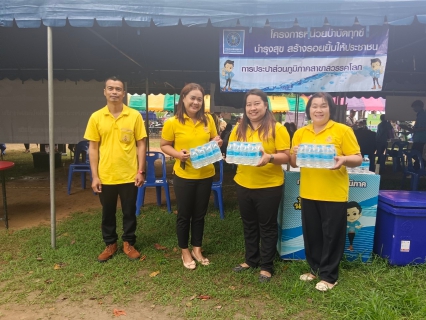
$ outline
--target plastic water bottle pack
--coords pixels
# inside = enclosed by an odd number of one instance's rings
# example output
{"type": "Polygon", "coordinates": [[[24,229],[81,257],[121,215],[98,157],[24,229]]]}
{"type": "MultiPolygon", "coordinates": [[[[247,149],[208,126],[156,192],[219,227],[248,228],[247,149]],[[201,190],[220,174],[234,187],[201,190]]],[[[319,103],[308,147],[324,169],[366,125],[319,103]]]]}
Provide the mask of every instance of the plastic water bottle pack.
{"type": "Polygon", "coordinates": [[[222,154],[220,149],[216,141],[211,141],[199,147],[190,149],[190,157],[192,165],[196,170],[207,165],[218,161],[222,159],[222,154]]]}
{"type": "Polygon", "coordinates": [[[334,145],[330,144],[301,144],[298,149],[296,163],[298,167],[317,168],[331,168],[335,165],[334,158],[336,154],[334,145]]]}
{"type": "Polygon", "coordinates": [[[227,149],[227,153],[226,160],[228,163],[232,163],[246,165],[256,166],[261,158],[261,148],[262,144],[259,142],[254,143],[250,142],[244,142],[234,141],[229,143],[227,149]]]}
{"type": "Polygon", "coordinates": [[[369,171],[370,161],[368,157],[368,155],[364,155],[363,160],[360,166],[359,167],[349,168],[347,166],[347,169],[348,173],[367,174],[371,174],[373,173],[369,171]]]}

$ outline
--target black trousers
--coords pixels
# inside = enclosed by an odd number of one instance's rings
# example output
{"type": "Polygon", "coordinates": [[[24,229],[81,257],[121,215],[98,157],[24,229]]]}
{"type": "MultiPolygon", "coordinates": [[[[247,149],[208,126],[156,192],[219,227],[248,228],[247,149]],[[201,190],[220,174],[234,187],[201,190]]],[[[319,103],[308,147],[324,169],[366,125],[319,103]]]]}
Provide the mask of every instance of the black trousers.
{"type": "Polygon", "coordinates": [[[205,218],[209,201],[213,179],[213,177],[202,179],[185,179],[174,175],[173,180],[174,189],[176,197],[178,213],[177,216],[176,230],[177,232],[178,244],[181,249],[188,249],[189,233],[191,230],[191,245],[197,247],[201,247],[203,238],[205,218]]]}
{"type": "Polygon", "coordinates": [[[258,189],[250,189],[237,185],[237,198],[243,225],[245,244],[245,263],[254,268],[260,265],[261,270],[267,271],[273,274],[273,261],[275,257],[278,238],[278,226],[277,219],[279,206],[282,196],[282,186],[258,189]]]}
{"type": "MultiPolygon", "coordinates": [[[[414,142],[411,148],[411,150],[417,150],[421,154],[423,153],[423,149],[425,144],[424,142],[414,142]]],[[[413,156],[414,162],[414,169],[418,170],[419,168],[420,170],[420,164],[419,160],[417,156],[415,156],[414,158],[413,156]]]]}
{"type": "Polygon", "coordinates": [[[339,268],[339,264],[343,256],[344,250],[347,225],[347,217],[346,202],[334,202],[310,200],[302,198],[302,207],[301,211],[302,215],[302,225],[304,240],[306,259],[310,267],[313,274],[319,274],[320,279],[333,284],[338,280],[339,268]]]}
{"type": "Polygon", "coordinates": [[[108,245],[117,242],[118,237],[116,230],[116,214],[118,195],[120,198],[123,215],[123,231],[122,240],[128,242],[132,245],[134,245],[136,241],[136,237],[135,232],[137,224],[136,219],[136,209],[137,187],[132,183],[125,183],[127,184],[107,185],[102,184],[102,192],[98,194],[102,205],[102,233],[105,244],[108,245]]]}
{"type": "Polygon", "coordinates": [[[377,155],[378,157],[377,163],[381,165],[380,166],[381,171],[385,168],[385,164],[386,158],[385,152],[387,149],[387,142],[376,142],[377,155]]]}

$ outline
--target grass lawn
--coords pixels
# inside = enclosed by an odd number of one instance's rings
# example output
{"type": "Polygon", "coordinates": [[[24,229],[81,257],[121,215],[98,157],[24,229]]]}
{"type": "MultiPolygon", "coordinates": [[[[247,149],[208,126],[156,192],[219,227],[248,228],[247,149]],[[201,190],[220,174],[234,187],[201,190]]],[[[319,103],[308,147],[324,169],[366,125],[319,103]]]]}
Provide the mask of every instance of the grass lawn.
{"type": "MultiPolygon", "coordinates": [[[[95,258],[104,248],[100,229],[101,211],[75,213],[57,227],[57,250],[50,249],[50,227],[39,227],[12,232],[0,231],[0,309],[8,303],[47,305],[60,299],[79,302],[85,300],[133,302],[136,296],[139,301],[172,307],[177,312],[170,317],[212,319],[426,319],[426,265],[398,267],[389,266],[386,261],[374,255],[369,263],[342,261],[339,285],[331,291],[322,293],[315,290],[315,282],[305,283],[299,280],[299,275],[308,271],[306,261],[282,261],[277,257],[275,264],[276,273],[269,284],[260,284],[257,279],[259,270],[237,274],[232,272],[231,268],[244,260],[244,246],[241,221],[235,200],[235,186],[228,180],[224,188],[226,212],[224,221],[219,219],[219,212],[213,206],[209,207],[205,226],[204,253],[212,263],[208,267],[199,266],[193,271],[186,270],[182,265],[175,233],[175,216],[156,206],[146,206],[138,219],[137,241],[136,246],[146,258],[141,261],[129,261],[121,250],[107,263],[98,263],[95,258]],[[197,299],[201,295],[210,296],[207,300],[197,299]],[[155,248],[156,243],[165,248],[161,250],[155,248]]],[[[390,173],[382,182],[382,189],[399,189],[400,177],[390,173]]],[[[121,230],[120,221],[117,230],[121,230]]],[[[424,191],[424,180],[421,186],[424,191]]]]}

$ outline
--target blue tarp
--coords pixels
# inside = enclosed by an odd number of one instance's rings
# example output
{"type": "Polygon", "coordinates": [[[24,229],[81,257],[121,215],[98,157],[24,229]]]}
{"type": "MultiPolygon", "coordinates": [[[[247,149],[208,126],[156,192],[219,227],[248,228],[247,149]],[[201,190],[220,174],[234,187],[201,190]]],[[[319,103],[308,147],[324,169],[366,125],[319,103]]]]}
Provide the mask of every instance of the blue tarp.
{"type": "Polygon", "coordinates": [[[157,26],[174,26],[180,23],[185,26],[206,26],[209,22],[216,27],[233,27],[238,24],[244,27],[263,27],[267,21],[272,28],[283,28],[292,27],[296,19],[300,27],[319,27],[323,25],[326,19],[331,26],[348,26],[353,25],[356,19],[363,25],[381,25],[386,22],[393,25],[407,25],[412,23],[416,17],[420,23],[426,23],[426,1],[398,0],[222,0],[209,1],[175,0],[132,0],[124,1],[120,4],[105,0],[88,0],[84,1],[70,0],[0,0],[0,26],[11,27],[15,21],[19,28],[37,28],[43,25],[53,27],[63,27],[68,23],[75,27],[92,27],[95,23],[104,27],[116,27],[126,24],[132,27],[147,27],[153,24],[157,26]]]}

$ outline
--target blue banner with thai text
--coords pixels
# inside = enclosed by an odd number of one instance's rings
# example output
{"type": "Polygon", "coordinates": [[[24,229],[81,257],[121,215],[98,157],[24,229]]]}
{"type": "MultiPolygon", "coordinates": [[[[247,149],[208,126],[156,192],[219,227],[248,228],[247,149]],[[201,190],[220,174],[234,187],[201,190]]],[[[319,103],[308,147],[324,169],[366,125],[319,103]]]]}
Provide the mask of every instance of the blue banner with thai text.
{"type": "Polygon", "coordinates": [[[335,27],[278,29],[268,28],[254,29],[250,32],[246,29],[224,29],[220,42],[220,56],[219,67],[221,92],[244,92],[256,87],[268,92],[321,92],[381,91],[387,59],[389,27],[376,27],[354,26],[352,27],[335,27]]]}

